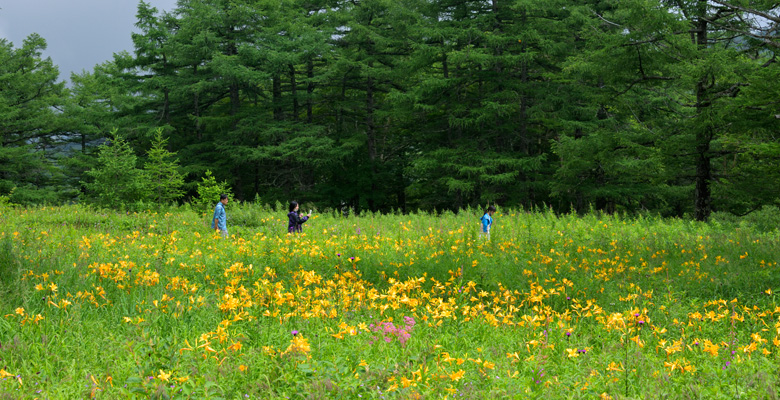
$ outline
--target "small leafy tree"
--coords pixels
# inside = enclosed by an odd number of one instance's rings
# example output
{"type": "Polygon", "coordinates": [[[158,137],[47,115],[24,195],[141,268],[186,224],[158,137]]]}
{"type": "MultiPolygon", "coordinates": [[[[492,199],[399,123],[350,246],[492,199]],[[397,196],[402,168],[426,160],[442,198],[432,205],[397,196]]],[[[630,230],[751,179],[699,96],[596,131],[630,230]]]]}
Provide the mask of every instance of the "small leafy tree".
{"type": "Polygon", "coordinates": [[[168,151],[166,147],[168,139],[163,137],[162,129],[157,129],[154,136],[151,149],[147,152],[148,160],[145,165],[144,169],[149,179],[149,189],[152,199],[158,203],[168,204],[174,202],[182,197],[184,193],[182,188],[184,184],[184,178],[179,172],[179,160],[175,157],[175,153],[168,151]]]}
{"type": "Polygon", "coordinates": [[[206,212],[210,210],[220,198],[220,194],[227,194],[232,197],[230,193],[231,190],[226,181],[218,182],[210,170],[207,170],[205,175],[202,179],[202,182],[198,183],[197,188],[198,198],[193,201],[196,208],[199,212],[206,212]]]}
{"type": "Polygon", "coordinates": [[[16,187],[12,188],[8,194],[9,195],[0,195],[0,207],[9,206],[11,203],[11,197],[13,193],[16,188],[14,188],[16,187]]]}
{"type": "Polygon", "coordinates": [[[149,198],[149,189],[148,178],[145,172],[136,166],[137,158],[130,146],[118,133],[115,128],[111,133],[108,141],[100,145],[98,151],[97,166],[86,173],[88,177],[92,178],[90,182],[83,182],[89,195],[93,196],[90,200],[102,206],[113,208],[120,208],[149,198]]]}

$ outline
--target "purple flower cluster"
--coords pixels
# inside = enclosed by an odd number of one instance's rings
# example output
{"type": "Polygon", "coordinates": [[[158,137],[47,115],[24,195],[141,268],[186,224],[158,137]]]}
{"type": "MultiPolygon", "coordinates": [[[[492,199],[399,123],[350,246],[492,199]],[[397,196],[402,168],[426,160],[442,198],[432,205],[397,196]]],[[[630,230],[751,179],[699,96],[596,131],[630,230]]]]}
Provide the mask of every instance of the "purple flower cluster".
{"type": "Polygon", "coordinates": [[[536,384],[540,384],[541,383],[541,379],[545,376],[544,368],[540,368],[540,369],[538,373],[538,378],[534,380],[536,384]]]}
{"type": "MultiPolygon", "coordinates": [[[[373,324],[369,325],[369,329],[373,332],[380,333],[381,337],[386,343],[391,343],[396,337],[403,347],[409,339],[416,323],[414,318],[406,316],[404,319],[404,325],[395,326],[392,322],[381,322],[376,325],[373,324]]],[[[379,337],[374,337],[372,343],[379,340],[379,337]]]]}

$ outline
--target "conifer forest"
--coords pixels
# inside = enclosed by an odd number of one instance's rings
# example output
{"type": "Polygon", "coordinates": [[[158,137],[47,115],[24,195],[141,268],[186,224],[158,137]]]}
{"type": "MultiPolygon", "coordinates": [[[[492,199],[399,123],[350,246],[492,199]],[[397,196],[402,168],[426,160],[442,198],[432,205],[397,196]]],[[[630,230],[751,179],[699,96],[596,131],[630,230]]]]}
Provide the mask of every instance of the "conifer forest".
{"type": "Polygon", "coordinates": [[[43,54],[47,39],[34,33],[19,44],[0,39],[0,195],[8,202],[25,205],[87,203],[119,208],[154,203],[187,203],[197,199],[197,185],[210,180],[222,184],[236,200],[270,203],[295,199],[325,208],[376,211],[454,210],[491,204],[517,208],[551,208],[558,212],[647,212],[706,221],[714,211],[742,215],[780,203],[780,63],[780,2],[768,0],[179,0],[175,9],[166,13],[139,2],[133,52],[121,52],[90,70],[67,77],[43,54]]]}

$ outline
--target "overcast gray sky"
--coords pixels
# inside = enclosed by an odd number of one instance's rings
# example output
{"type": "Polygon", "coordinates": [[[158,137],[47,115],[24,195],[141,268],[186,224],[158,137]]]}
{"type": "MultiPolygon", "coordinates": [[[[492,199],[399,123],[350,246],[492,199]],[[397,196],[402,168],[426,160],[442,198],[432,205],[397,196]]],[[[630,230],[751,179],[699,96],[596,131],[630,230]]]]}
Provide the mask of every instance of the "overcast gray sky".
{"type": "MultiPolygon", "coordinates": [[[[29,34],[38,32],[47,42],[48,47],[44,55],[51,57],[54,63],[59,67],[61,80],[68,80],[72,72],[90,71],[95,65],[111,59],[113,54],[122,50],[133,51],[131,33],[137,30],[134,25],[136,21],[137,0],[0,0],[0,36],[9,40],[18,48],[29,34]]],[[[177,0],[145,0],[159,10],[171,11],[175,6],[177,0]]]]}

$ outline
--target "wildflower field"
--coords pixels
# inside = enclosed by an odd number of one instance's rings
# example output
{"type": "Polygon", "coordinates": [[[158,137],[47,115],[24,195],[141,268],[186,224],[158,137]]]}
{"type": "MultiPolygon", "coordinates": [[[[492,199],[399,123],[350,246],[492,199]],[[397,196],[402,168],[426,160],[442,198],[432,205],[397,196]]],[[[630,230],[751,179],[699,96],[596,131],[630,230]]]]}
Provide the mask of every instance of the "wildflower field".
{"type": "Polygon", "coordinates": [[[674,220],[596,216],[559,216],[545,212],[498,212],[491,239],[478,236],[478,212],[399,215],[317,215],[304,225],[303,235],[287,236],[285,212],[249,204],[227,206],[230,237],[222,240],[205,226],[209,216],[182,209],[168,212],[122,213],[78,207],[2,208],[0,236],[0,399],[221,399],[321,399],[643,398],[776,399],[780,377],[780,311],[774,290],[780,290],[778,231],[763,233],[745,227],[674,220]]]}

